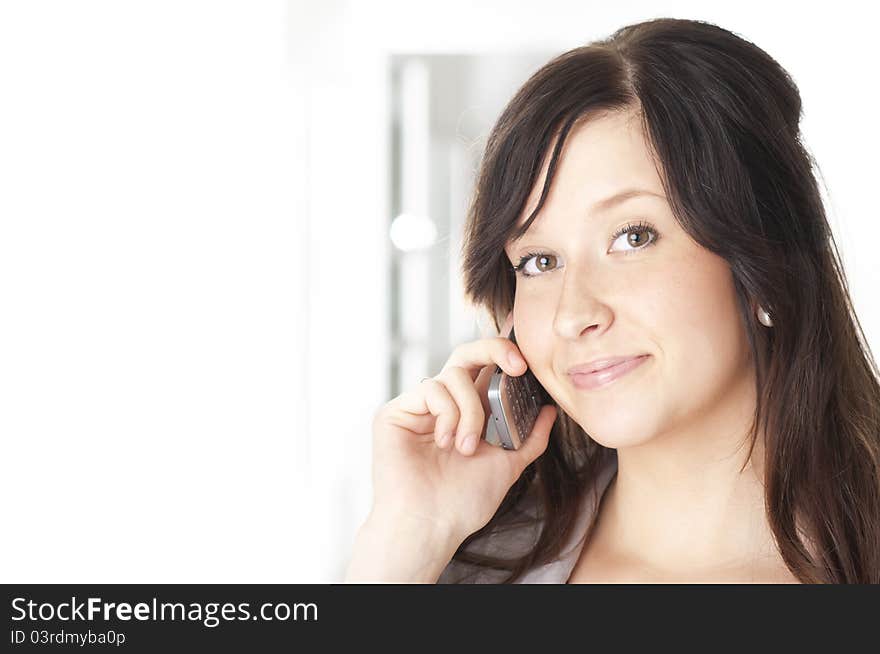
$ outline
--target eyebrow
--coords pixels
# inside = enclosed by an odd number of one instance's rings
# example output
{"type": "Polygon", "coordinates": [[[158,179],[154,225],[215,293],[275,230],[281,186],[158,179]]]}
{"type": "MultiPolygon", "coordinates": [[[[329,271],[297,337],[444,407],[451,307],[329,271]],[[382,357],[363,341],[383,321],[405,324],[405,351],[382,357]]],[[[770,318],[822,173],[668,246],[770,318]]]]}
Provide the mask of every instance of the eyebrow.
{"type": "MultiPolygon", "coordinates": [[[[633,188],[627,188],[593,204],[590,210],[593,213],[605,211],[632,198],[644,196],[666,200],[666,196],[645,189],[633,188]]],[[[540,233],[541,229],[533,229],[530,225],[530,232],[535,233],[540,233]]]]}
{"type": "Polygon", "coordinates": [[[591,209],[594,212],[606,210],[631,198],[642,196],[651,196],[665,200],[665,195],[658,194],[654,192],[643,189],[631,188],[619,192],[594,204],[591,209]]]}

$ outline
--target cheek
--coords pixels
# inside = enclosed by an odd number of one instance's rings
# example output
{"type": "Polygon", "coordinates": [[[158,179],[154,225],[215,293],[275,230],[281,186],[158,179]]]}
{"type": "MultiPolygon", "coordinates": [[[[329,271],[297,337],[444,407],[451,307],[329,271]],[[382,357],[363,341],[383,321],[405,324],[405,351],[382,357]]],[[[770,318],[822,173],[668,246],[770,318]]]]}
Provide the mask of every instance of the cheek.
{"type": "Polygon", "coordinates": [[[658,320],[657,333],[670,369],[681,375],[681,379],[691,380],[687,385],[692,387],[698,384],[712,383],[712,378],[727,375],[732,368],[739,368],[747,343],[739,314],[732,274],[724,261],[709,252],[692,258],[674,273],[657,293],[657,301],[651,307],[658,320]]]}
{"type": "Polygon", "coordinates": [[[556,293],[551,287],[546,286],[543,293],[536,285],[518,285],[515,293],[513,309],[514,324],[518,342],[523,349],[534,350],[534,345],[546,344],[549,332],[552,328],[552,317],[556,310],[556,293]]]}
{"type": "Polygon", "coordinates": [[[540,378],[549,373],[552,362],[552,348],[554,341],[552,333],[552,321],[546,317],[553,316],[554,308],[551,293],[525,293],[518,291],[514,302],[513,315],[517,344],[524,355],[531,370],[540,378]]]}

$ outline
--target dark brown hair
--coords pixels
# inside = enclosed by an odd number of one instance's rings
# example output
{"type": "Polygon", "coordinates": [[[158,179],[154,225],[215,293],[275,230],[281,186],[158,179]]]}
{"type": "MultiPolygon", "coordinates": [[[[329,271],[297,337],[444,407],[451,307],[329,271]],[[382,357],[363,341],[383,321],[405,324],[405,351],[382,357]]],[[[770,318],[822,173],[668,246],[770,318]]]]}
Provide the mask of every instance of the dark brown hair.
{"type": "MultiPolygon", "coordinates": [[[[768,521],[786,566],[803,583],[880,583],[880,374],[851,303],[843,267],[827,221],[809,155],[798,132],[802,101],[794,81],[778,63],[757,46],[718,26],[692,20],[658,19],[623,27],[606,39],[560,54],[531,76],[504,109],[490,133],[469,209],[462,256],[467,299],[490,312],[497,328],[512,307],[517,282],[503,251],[508,240],[522,235],[543,206],[568,132],[596,113],[637,109],[676,219],[695,242],[726,260],[732,272],[742,318],[756,366],[757,405],[750,433],[750,457],[759,425],[765,434],[765,503],[768,521]],[[555,145],[539,203],[523,226],[516,226],[554,139],[555,145]],[[771,330],[757,324],[755,302],[768,311],[774,323],[771,330]]],[[[559,408],[546,451],[522,473],[488,524],[464,541],[453,559],[470,566],[509,573],[503,581],[515,581],[528,569],[554,560],[572,532],[583,494],[595,488],[596,473],[609,453],[559,408]],[[536,494],[543,524],[537,543],[523,555],[511,559],[468,552],[468,544],[502,526],[527,492],[536,494]]]]}

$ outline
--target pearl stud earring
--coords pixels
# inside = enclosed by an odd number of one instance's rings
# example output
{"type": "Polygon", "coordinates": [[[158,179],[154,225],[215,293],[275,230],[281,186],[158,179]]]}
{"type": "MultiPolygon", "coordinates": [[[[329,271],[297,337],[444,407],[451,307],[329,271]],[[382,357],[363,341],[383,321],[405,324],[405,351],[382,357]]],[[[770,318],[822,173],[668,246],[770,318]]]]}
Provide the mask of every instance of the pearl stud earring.
{"type": "Polygon", "coordinates": [[[759,306],[757,311],[757,315],[759,322],[767,327],[772,327],[773,323],[769,315],[763,308],[759,306]]]}

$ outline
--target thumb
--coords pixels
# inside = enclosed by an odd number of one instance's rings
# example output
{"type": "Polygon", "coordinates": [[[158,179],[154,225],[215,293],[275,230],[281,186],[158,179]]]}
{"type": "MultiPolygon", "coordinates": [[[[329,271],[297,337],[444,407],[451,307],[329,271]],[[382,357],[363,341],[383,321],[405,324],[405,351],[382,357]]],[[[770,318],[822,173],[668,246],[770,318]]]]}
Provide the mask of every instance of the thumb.
{"type": "Polygon", "coordinates": [[[532,430],[522,447],[512,452],[508,452],[508,456],[512,454],[517,461],[520,473],[546,450],[549,440],[550,433],[557,416],[557,409],[555,405],[542,406],[532,430]]]}

